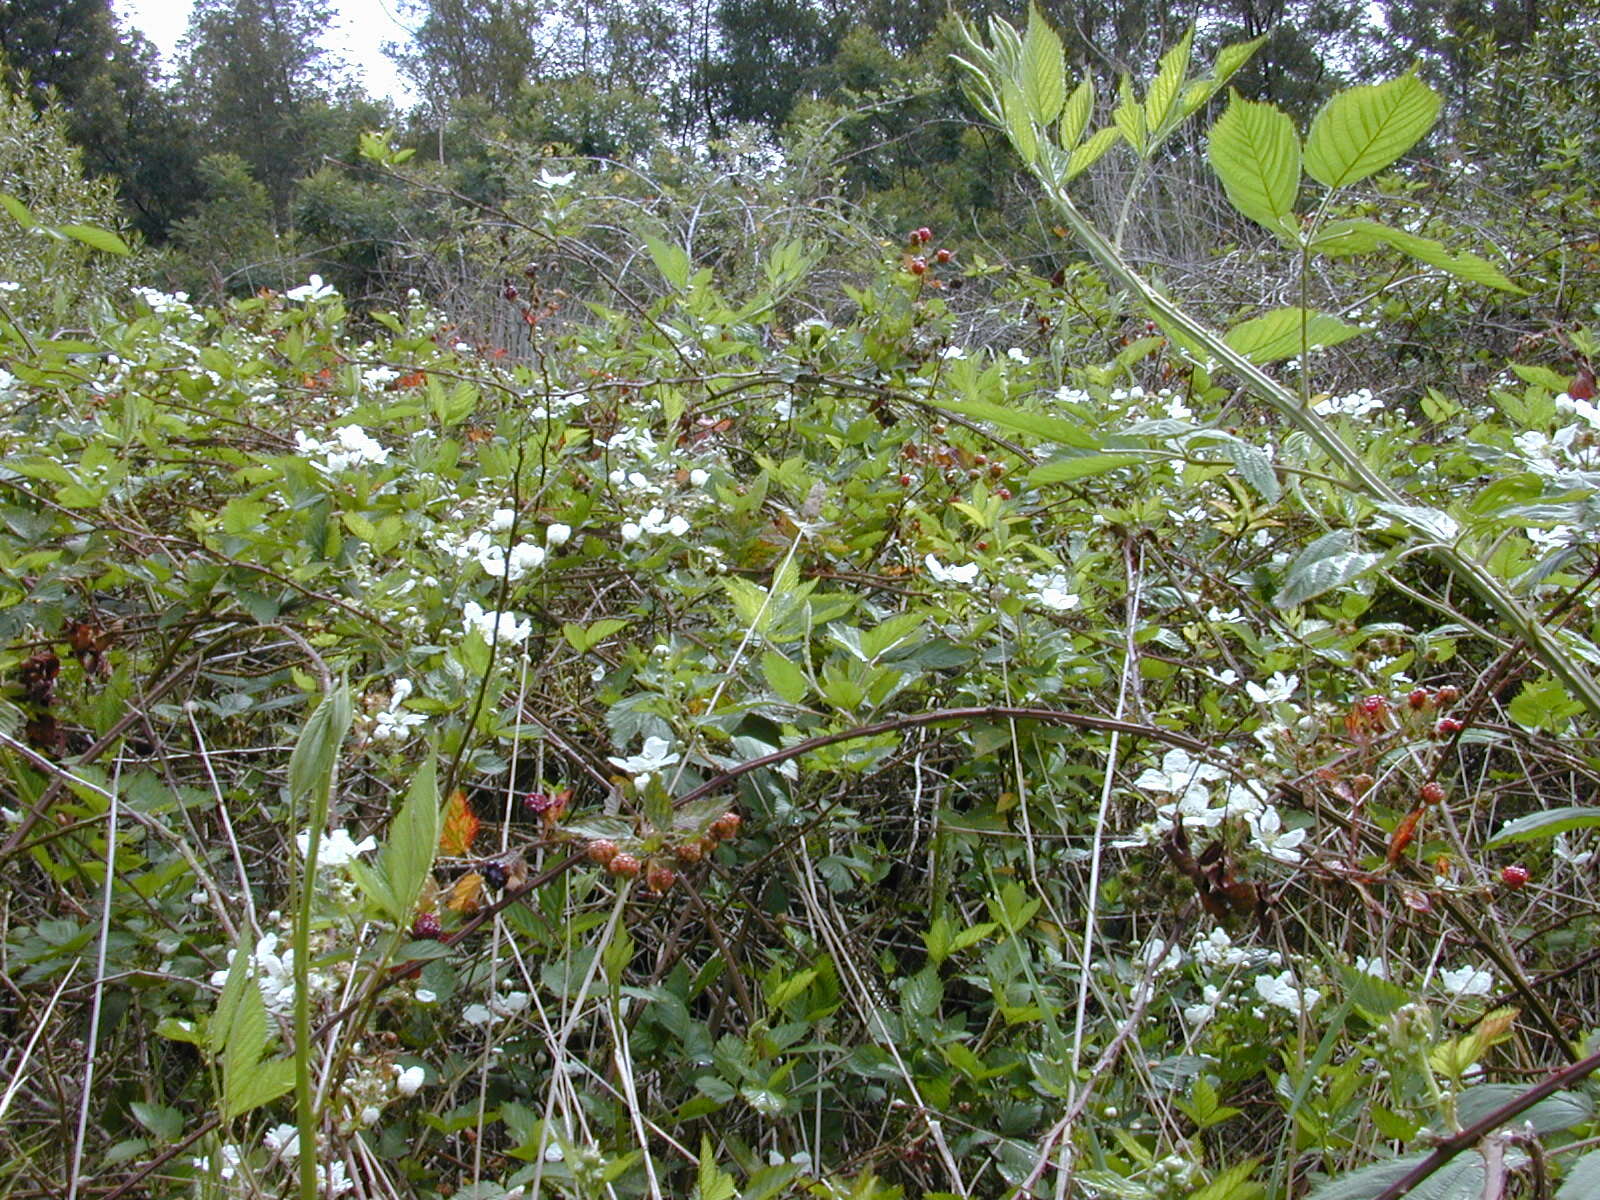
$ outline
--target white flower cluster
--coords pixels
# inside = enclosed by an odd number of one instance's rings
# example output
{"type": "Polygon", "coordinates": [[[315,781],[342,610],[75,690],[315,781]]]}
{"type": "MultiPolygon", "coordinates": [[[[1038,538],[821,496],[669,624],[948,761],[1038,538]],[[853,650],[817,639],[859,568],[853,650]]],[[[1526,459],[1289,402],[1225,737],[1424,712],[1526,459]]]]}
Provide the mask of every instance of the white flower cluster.
{"type": "Polygon", "coordinates": [[[336,430],[332,440],[324,442],[310,438],[302,431],[296,431],[296,453],[308,458],[322,456],[320,465],[330,473],[337,473],[353,467],[368,465],[380,465],[388,461],[389,451],[373,438],[359,425],[347,425],[336,430]]]}
{"type": "MultiPolygon", "coordinates": [[[[498,536],[514,529],[516,515],[513,510],[502,508],[493,511],[484,527],[473,532],[463,539],[443,538],[437,543],[440,549],[459,560],[475,559],[488,576],[517,581],[543,565],[548,557],[544,547],[529,541],[519,541],[507,548],[499,544],[498,536]]],[[[561,525],[562,530],[570,537],[570,529],[561,525]]]]}
{"type": "Polygon", "coordinates": [[[468,601],[463,608],[463,634],[475,630],[490,644],[509,645],[521,645],[531,633],[531,619],[518,617],[515,613],[484,609],[474,601],[468,601]]]}
{"type": "MultiPolygon", "coordinates": [[[[254,977],[267,1009],[272,1013],[285,1014],[292,1008],[295,991],[293,973],[294,952],[291,946],[279,951],[280,935],[268,932],[259,939],[251,956],[254,977]]],[[[226,981],[228,970],[224,969],[213,973],[210,979],[212,986],[220,988],[226,981]]],[[[231,965],[236,955],[236,950],[229,949],[227,961],[231,965]]]]}
{"type": "Polygon", "coordinates": [[[632,777],[636,788],[642,791],[649,783],[654,774],[678,762],[681,756],[671,748],[671,743],[658,736],[649,736],[645,739],[640,753],[632,756],[610,756],[608,761],[632,777]]]}
{"type": "Polygon", "coordinates": [[[414,686],[409,679],[401,678],[394,683],[387,706],[375,715],[371,738],[375,741],[401,741],[410,736],[410,730],[425,723],[427,719],[424,714],[406,711],[401,707],[414,690],[414,686]]]}
{"type": "MultiPolygon", "coordinates": [[[[347,865],[357,857],[376,848],[375,838],[369,835],[357,843],[346,829],[334,829],[326,832],[318,843],[318,870],[339,868],[347,865]]],[[[295,841],[302,858],[308,854],[310,842],[310,830],[304,830],[296,835],[295,841]]]]}
{"type": "Polygon", "coordinates": [[[1080,603],[1080,597],[1072,588],[1072,579],[1063,571],[1033,573],[1028,579],[1028,599],[1056,612],[1067,612],[1077,608],[1080,603]]]}
{"type": "Polygon", "coordinates": [[[1308,836],[1304,829],[1286,830],[1278,810],[1267,802],[1263,785],[1253,780],[1230,782],[1222,803],[1215,805],[1211,785],[1226,779],[1228,773],[1218,766],[1194,760],[1184,749],[1176,748],[1166,751],[1160,768],[1149,767],[1134,780],[1134,787],[1145,793],[1174,797],[1171,802],[1157,806],[1155,818],[1142,824],[1134,833],[1110,843],[1116,849],[1143,847],[1165,836],[1179,819],[1189,828],[1217,828],[1227,817],[1242,817],[1250,827],[1253,846],[1269,856],[1285,863],[1301,862],[1300,847],[1308,836]]]}
{"type": "Polygon", "coordinates": [[[527,1009],[531,1001],[529,994],[522,991],[513,991],[508,993],[491,995],[486,1004],[473,1003],[462,1009],[461,1019],[469,1025],[488,1026],[518,1014],[527,1009]]]}
{"type": "Polygon", "coordinates": [[[624,543],[635,543],[644,535],[668,535],[681,538],[688,533],[691,527],[687,519],[680,514],[669,514],[661,506],[654,506],[637,522],[624,522],[619,529],[619,535],[624,543]]]}
{"type": "Polygon", "coordinates": [[[1326,396],[1313,402],[1312,411],[1318,415],[1327,416],[1340,415],[1354,417],[1361,417],[1376,409],[1383,408],[1383,403],[1369,388],[1362,388],[1353,392],[1339,396],[1326,396]]]}
{"type": "Polygon", "coordinates": [[[313,303],[339,295],[338,291],[330,285],[325,283],[320,275],[312,273],[308,283],[288,290],[284,295],[290,300],[306,303],[313,303]]]}

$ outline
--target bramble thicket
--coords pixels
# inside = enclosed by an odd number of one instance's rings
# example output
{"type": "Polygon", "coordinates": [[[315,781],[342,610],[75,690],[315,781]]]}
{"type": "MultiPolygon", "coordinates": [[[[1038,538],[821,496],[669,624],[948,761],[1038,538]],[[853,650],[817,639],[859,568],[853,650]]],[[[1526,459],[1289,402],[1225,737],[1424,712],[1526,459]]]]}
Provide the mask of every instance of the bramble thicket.
{"type": "Polygon", "coordinates": [[[8,5],[0,148],[0,810],[0,1195],[8,1197],[1076,1197],[1127,1200],[1580,1200],[1600,1194],[1600,944],[1600,558],[1600,207],[1593,189],[1600,50],[1593,7],[1431,17],[1423,4],[1389,7],[1390,50],[1324,3],[1275,25],[1213,8],[1181,28],[1123,15],[858,13],[725,2],[712,35],[673,10],[617,5],[583,23],[532,6],[431,3],[408,65],[425,99],[409,116],[318,82],[316,5],[293,5],[257,60],[220,54],[261,16],[254,0],[203,0],[175,76],[151,75],[148,47],[87,21],[78,75],[21,36],[61,4],[8,5]],[[288,81],[254,111],[240,99],[251,76],[288,81]]]}

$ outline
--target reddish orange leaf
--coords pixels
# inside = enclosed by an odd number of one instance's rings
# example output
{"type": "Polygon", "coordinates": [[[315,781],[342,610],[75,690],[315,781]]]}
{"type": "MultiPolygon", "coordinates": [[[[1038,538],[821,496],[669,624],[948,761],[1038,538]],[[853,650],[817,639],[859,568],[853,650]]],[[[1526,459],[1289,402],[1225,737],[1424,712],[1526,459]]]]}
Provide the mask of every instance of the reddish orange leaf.
{"type": "Polygon", "coordinates": [[[1388,848],[1387,861],[1392,865],[1399,860],[1415,836],[1417,826],[1426,809],[1421,806],[1407,814],[1393,834],[1388,848]]]}
{"type": "Polygon", "coordinates": [[[471,916],[481,908],[484,894],[484,882],[479,872],[473,871],[458,878],[452,886],[445,900],[445,907],[448,911],[464,916],[471,916]]]}
{"type": "Polygon", "coordinates": [[[470,853],[472,843],[479,829],[480,821],[468,805],[464,792],[458,789],[451,794],[444,811],[439,846],[440,853],[447,857],[463,857],[470,853]]]}

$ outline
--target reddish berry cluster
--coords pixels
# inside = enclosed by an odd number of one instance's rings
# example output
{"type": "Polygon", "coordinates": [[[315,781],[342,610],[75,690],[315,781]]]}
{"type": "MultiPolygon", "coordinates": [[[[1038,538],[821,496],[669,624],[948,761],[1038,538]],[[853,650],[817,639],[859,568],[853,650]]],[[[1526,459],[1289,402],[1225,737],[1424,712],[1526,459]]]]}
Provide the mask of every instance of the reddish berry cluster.
{"type": "MultiPolygon", "coordinates": [[[[925,275],[929,268],[928,258],[923,249],[932,239],[932,230],[924,226],[910,232],[907,237],[908,254],[905,260],[905,269],[913,275],[919,277],[925,275]]],[[[953,252],[946,248],[940,248],[932,254],[933,261],[938,264],[947,264],[953,259],[953,252]]],[[[934,286],[941,286],[935,282],[934,286]]]]}
{"type": "Polygon", "coordinates": [[[555,824],[565,814],[572,795],[570,787],[552,794],[541,791],[532,791],[524,796],[522,802],[524,808],[532,815],[541,818],[547,826],[555,824]]]}
{"type": "Polygon", "coordinates": [[[1501,869],[1501,881],[1508,889],[1518,890],[1525,886],[1530,880],[1530,872],[1523,865],[1513,864],[1501,869]]]}
{"type": "Polygon", "coordinates": [[[720,844],[734,839],[741,829],[742,819],[738,813],[730,810],[721,814],[711,822],[703,835],[687,839],[669,848],[660,856],[651,855],[643,862],[636,854],[623,850],[614,840],[603,838],[591,840],[584,851],[590,860],[618,878],[635,878],[643,872],[646,884],[653,893],[660,894],[670,890],[678,878],[676,869],[697,864],[720,844]]]}

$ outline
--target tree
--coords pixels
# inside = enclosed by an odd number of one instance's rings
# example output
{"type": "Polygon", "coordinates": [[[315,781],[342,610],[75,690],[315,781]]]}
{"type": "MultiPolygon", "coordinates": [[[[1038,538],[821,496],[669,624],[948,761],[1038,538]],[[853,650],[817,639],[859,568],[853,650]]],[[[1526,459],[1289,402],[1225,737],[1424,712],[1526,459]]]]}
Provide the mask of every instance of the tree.
{"type": "Polygon", "coordinates": [[[498,111],[507,111],[524,83],[541,69],[546,55],[537,33],[549,10],[540,0],[417,0],[406,7],[410,14],[421,17],[412,51],[389,50],[435,109],[447,109],[452,101],[473,95],[487,101],[498,111]]]}
{"type": "Polygon", "coordinates": [[[234,154],[250,166],[252,175],[266,188],[273,212],[280,221],[287,215],[295,180],[312,168],[321,149],[308,136],[313,102],[326,97],[336,84],[336,68],[319,43],[332,17],[328,0],[198,0],[182,48],[178,83],[185,101],[214,152],[234,154]]]}

